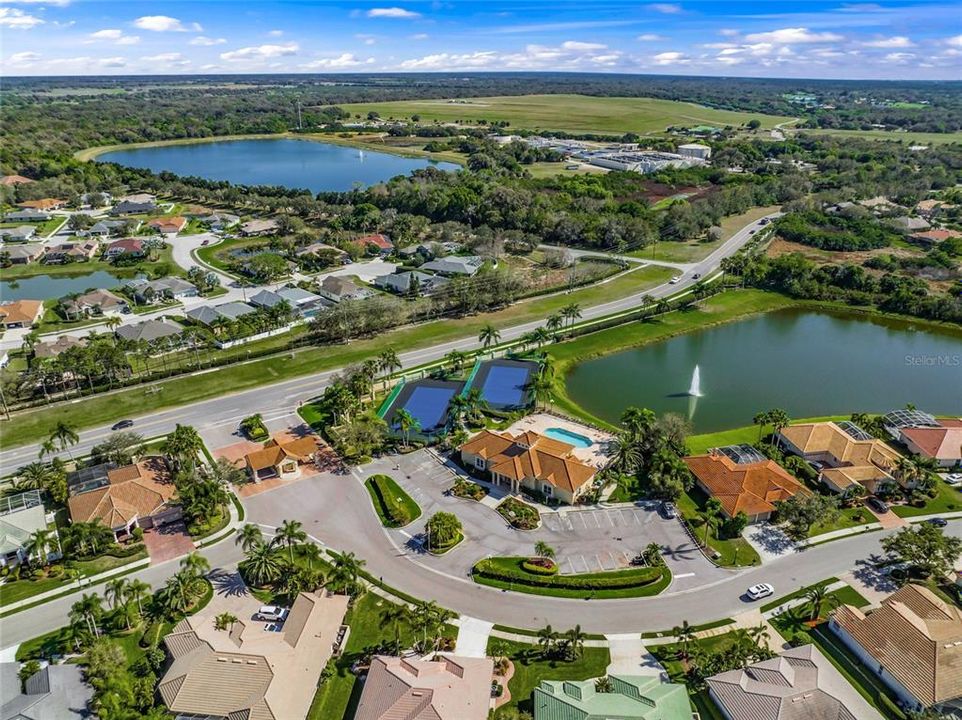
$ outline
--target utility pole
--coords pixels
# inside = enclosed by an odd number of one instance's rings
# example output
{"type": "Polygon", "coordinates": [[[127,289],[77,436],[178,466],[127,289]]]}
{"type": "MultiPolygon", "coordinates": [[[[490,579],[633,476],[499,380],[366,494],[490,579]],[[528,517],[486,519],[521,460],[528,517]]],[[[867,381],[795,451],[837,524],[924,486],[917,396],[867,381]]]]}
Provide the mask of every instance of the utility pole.
{"type": "Polygon", "coordinates": [[[299,98],[296,100],[297,118],[297,123],[298,131],[302,129],[301,105],[299,98]]]}

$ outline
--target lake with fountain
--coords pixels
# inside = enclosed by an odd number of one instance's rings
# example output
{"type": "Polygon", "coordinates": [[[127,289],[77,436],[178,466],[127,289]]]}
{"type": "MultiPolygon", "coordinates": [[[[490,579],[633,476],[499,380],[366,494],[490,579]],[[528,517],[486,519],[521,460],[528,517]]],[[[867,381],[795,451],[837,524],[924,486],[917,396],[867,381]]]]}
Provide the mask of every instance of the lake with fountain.
{"type": "Polygon", "coordinates": [[[586,361],[574,367],[565,379],[569,397],[593,415],[615,424],[627,406],[648,407],[657,413],[676,412],[690,417],[696,432],[711,432],[750,424],[756,412],[779,406],[795,418],[849,414],[854,411],[883,412],[910,404],[937,414],[962,414],[962,335],[932,331],[910,321],[889,321],[867,316],[791,309],[768,313],[586,361]]]}
{"type": "Polygon", "coordinates": [[[182,176],[193,176],[245,185],[273,185],[308,189],[313,192],[350,190],[357,186],[366,186],[385,181],[398,175],[408,175],[414,170],[431,166],[444,170],[458,170],[457,164],[372,151],[317,141],[286,138],[260,139],[165,145],[124,149],[97,155],[97,160],[146,169],[156,172],[172,172],[182,176]]]}

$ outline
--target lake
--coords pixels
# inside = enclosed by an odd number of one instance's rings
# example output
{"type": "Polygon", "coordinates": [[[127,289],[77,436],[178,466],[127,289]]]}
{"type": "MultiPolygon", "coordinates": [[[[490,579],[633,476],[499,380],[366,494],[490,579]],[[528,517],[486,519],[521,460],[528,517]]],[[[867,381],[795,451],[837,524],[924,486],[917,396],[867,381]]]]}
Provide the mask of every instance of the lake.
{"type": "Polygon", "coordinates": [[[351,190],[358,184],[365,186],[374,184],[430,166],[445,170],[458,170],[459,165],[359,149],[322,142],[292,139],[262,139],[229,141],[137,148],[108,152],[97,156],[97,160],[148,169],[155,172],[169,171],[182,176],[193,176],[245,185],[276,185],[294,188],[306,188],[314,192],[351,190]]]}
{"type": "Polygon", "coordinates": [[[33,299],[40,300],[60,298],[72,293],[80,293],[92,288],[114,288],[120,286],[124,280],[106,271],[97,271],[88,274],[75,276],[49,275],[41,275],[0,282],[0,299],[5,300],[33,299]]]}
{"type": "Polygon", "coordinates": [[[689,416],[698,434],[749,425],[757,412],[778,407],[797,418],[865,412],[885,412],[912,403],[920,409],[937,414],[962,414],[962,336],[919,330],[913,323],[799,310],[784,310],[687,334],[658,343],[589,360],[576,366],[566,378],[568,396],[586,411],[615,424],[626,406],[648,407],[658,414],[671,411],[689,416]],[[701,397],[688,396],[696,364],[699,368],[701,397]]]}

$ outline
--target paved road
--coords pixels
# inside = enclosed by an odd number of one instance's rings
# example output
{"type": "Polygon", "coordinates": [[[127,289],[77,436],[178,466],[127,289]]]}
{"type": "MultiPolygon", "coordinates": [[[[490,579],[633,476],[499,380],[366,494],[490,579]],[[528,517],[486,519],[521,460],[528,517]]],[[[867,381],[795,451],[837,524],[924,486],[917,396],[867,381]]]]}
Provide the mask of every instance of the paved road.
{"type": "MultiPolygon", "coordinates": [[[[243,417],[257,412],[275,416],[284,408],[289,411],[323,391],[340,369],[262,386],[237,393],[157,412],[136,420],[135,430],[148,437],[170,432],[177,423],[193,425],[201,431],[227,423],[235,423],[243,417]]],[[[750,240],[753,233],[762,226],[759,220],[746,226],[689,271],[682,275],[680,282],[673,285],[666,283],[650,290],[582,309],[582,320],[590,320],[637,308],[646,296],[661,298],[683,291],[695,283],[693,273],[706,277],[719,268],[722,259],[733,254],[750,240]]],[[[476,349],[481,346],[476,337],[472,336],[401,354],[400,359],[405,369],[441,359],[445,354],[455,349],[464,351],[476,349]]],[[[38,443],[12,448],[4,448],[0,455],[0,469],[15,469],[35,459],[39,448],[38,443]]],[[[71,449],[75,454],[82,455],[110,434],[110,425],[105,425],[81,431],[79,443],[71,449]]],[[[542,325],[541,320],[501,329],[502,341],[512,340],[542,325]]]]}

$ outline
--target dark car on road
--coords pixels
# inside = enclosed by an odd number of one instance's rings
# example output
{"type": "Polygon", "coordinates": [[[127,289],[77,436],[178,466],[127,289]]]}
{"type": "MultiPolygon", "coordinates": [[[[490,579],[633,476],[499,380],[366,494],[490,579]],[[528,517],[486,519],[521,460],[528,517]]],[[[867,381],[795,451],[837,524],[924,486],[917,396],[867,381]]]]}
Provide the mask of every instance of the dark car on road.
{"type": "Polygon", "coordinates": [[[134,425],[134,421],[129,419],[125,419],[117,422],[113,425],[111,429],[115,431],[132,427],[134,425]]]}
{"type": "Polygon", "coordinates": [[[889,506],[878,497],[873,496],[867,499],[867,504],[870,508],[878,513],[883,514],[889,512],[889,506]]]}
{"type": "Polygon", "coordinates": [[[661,506],[661,510],[664,517],[668,519],[675,519],[677,516],[677,512],[676,507],[673,502],[668,501],[664,501],[661,506]]]}
{"type": "Polygon", "coordinates": [[[926,522],[937,527],[945,527],[948,523],[946,519],[940,517],[930,518],[926,522]]]}

